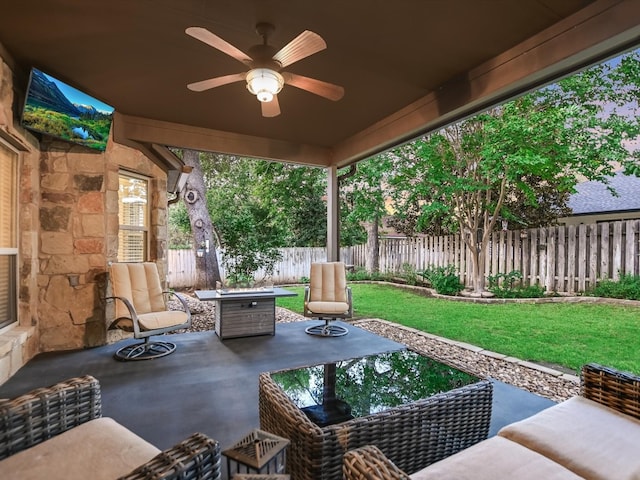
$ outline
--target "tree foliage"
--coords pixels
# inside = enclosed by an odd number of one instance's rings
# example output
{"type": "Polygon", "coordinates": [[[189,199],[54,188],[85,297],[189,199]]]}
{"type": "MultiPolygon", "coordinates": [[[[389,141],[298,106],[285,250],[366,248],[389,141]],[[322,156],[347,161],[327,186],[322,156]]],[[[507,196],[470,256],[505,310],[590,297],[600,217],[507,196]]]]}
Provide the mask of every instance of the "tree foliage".
{"type": "Polygon", "coordinates": [[[308,246],[317,247],[326,246],[327,218],[327,207],[324,198],[326,194],[326,170],[318,167],[309,167],[264,161],[256,164],[257,175],[260,180],[256,193],[262,197],[264,201],[270,205],[275,216],[286,232],[283,246],[300,247],[308,246]]]}

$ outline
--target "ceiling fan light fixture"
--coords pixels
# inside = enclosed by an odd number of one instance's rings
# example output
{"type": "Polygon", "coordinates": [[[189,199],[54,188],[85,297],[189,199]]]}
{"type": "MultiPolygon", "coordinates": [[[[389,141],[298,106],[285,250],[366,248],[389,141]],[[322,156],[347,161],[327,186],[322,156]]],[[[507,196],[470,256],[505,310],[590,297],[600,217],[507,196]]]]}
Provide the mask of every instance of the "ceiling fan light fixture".
{"type": "Polygon", "coordinates": [[[274,96],[280,92],[284,84],[284,77],[272,69],[264,68],[257,68],[249,71],[246,76],[247,88],[251,93],[257,97],[260,102],[268,102],[272,101],[274,96]]]}

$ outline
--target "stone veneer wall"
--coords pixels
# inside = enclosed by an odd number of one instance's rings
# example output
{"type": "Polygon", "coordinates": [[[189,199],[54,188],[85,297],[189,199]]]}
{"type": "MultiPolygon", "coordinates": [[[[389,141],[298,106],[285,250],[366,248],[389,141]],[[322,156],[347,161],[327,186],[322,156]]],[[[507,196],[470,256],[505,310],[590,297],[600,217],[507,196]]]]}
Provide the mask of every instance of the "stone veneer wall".
{"type": "Polygon", "coordinates": [[[166,173],[139,151],[110,141],[105,152],[99,152],[44,136],[40,140],[19,126],[17,105],[22,103],[21,95],[14,92],[14,73],[8,56],[0,44],[0,132],[22,144],[19,169],[19,295],[18,324],[0,330],[0,383],[38,352],[84,348],[104,344],[113,337],[107,335],[108,313],[104,299],[107,287],[106,269],[108,262],[117,260],[118,231],[118,173],[121,168],[149,177],[150,218],[149,235],[149,260],[157,262],[162,276],[166,271],[167,219],[166,173]]]}
{"type": "MultiPolygon", "coordinates": [[[[39,156],[35,139],[13,125],[15,97],[13,87],[13,71],[3,57],[3,51],[0,44],[0,128],[3,138],[12,138],[21,144],[18,171],[18,208],[19,212],[18,225],[18,244],[19,248],[18,271],[18,323],[0,329],[0,384],[6,380],[39,351],[39,338],[37,326],[37,313],[38,298],[36,274],[38,267],[38,233],[39,185],[38,166],[39,156]]],[[[12,142],[8,142],[10,146],[17,146],[12,142]]]]}
{"type": "Polygon", "coordinates": [[[118,233],[118,172],[122,168],[147,176],[150,180],[150,260],[164,260],[166,245],[166,176],[159,168],[138,151],[109,142],[105,153],[95,152],[79,146],[56,140],[43,140],[41,144],[40,173],[41,202],[39,215],[40,225],[40,243],[38,281],[40,303],[38,307],[40,342],[42,351],[72,349],[100,345],[107,342],[104,299],[107,285],[106,267],[108,261],[117,261],[118,233]]]}

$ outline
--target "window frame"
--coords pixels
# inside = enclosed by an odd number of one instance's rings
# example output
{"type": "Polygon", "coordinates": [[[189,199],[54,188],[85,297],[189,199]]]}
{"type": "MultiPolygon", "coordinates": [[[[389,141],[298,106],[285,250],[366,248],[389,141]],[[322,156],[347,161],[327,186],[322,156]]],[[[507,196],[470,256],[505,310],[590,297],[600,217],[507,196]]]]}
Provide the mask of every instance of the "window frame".
{"type": "Polygon", "coordinates": [[[147,176],[121,168],[118,173],[118,215],[119,219],[118,238],[118,250],[117,257],[119,262],[128,261],[147,261],[149,257],[150,245],[149,230],[150,232],[150,205],[149,207],[151,179],[147,176]],[[123,177],[131,179],[135,179],[143,181],[145,185],[146,200],[144,216],[144,225],[139,226],[135,225],[122,224],[121,213],[123,209],[121,200],[120,189],[120,184],[123,177]],[[143,245],[142,259],[136,260],[125,259],[121,254],[123,247],[120,243],[121,241],[121,232],[141,232],[144,238],[143,245]]]}
{"type": "Polygon", "coordinates": [[[8,151],[7,158],[14,164],[11,172],[13,187],[11,204],[9,208],[11,216],[12,229],[13,235],[13,247],[6,247],[0,246],[0,256],[9,258],[9,274],[8,297],[10,300],[8,307],[8,317],[4,321],[0,317],[0,332],[7,327],[12,325],[18,323],[18,262],[20,253],[19,248],[19,234],[18,230],[19,220],[19,207],[18,203],[19,181],[20,152],[14,148],[7,142],[0,138],[0,145],[1,155],[4,161],[5,156],[4,151],[8,151]]]}

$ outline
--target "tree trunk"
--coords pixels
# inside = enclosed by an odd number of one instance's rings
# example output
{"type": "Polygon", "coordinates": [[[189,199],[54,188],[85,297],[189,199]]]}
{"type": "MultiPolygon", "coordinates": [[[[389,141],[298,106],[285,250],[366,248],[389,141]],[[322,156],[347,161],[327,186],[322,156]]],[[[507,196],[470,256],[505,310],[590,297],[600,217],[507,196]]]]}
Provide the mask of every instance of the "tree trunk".
{"type": "Polygon", "coordinates": [[[482,293],[486,291],[485,286],[485,279],[484,275],[485,263],[485,255],[484,248],[478,246],[475,253],[472,254],[473,265],[474,269],[474,293],[482,295],[482,293]]]}
{"type": "Polygon", "coordinates": [[[375,273],[379,272],[379,239],[378,235],[379,225],[379,221],[376,216],[375,221],[365,224],[367,234],[366,255],[365,266],[366,272],[375,273]]]}
{"type": "Polygon", "coordinates": [[[215,237],[212,223],[207,207],[205,186],[198,152],[190,150],[184,150],[183,159],[186,165],[194,167],[188,178],[184,192],[182,196],[186,206],[193,235],[194,247],[196,254],[196,282],[194,289],[213,289],[221,279],[216,251],[217,242],[215,237]]]}
{"type": "Polygon", "coordinates": [[[484,243],[477,238],[477,233],[474,232],[475,238],[470,234],[463,235],[463,240],[469,250],[472,266],[472,281],[473,291],[475,295],[482,296],[482,293],[485,292],[485,280],[484,276],[485,258],[485,252],[484,243]]]}

